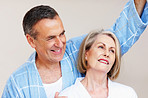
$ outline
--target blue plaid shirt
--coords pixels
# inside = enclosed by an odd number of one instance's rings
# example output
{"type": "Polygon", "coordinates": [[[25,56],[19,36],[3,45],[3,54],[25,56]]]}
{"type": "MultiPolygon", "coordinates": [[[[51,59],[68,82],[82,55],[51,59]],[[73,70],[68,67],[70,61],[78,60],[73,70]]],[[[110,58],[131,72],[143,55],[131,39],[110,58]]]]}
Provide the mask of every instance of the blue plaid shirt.
{"type": "MultiPolygon", "coordinates": [[[[36,52],[34,52],[26,62],[12,74],[8,80],[3,92],[2,98],[47,98],[42,82],[41,78],[36,67],[35,60],[36,52]]],[[[134,3],[134,0],[130,0],[126,5],[120,15],[115,24],[111,27],[110,31],[112,31],[118,38],[120,42],[121,47],[122,55],[128,51],[131,47],[139,38],[142,33],[145,29],[148,23],[147,24],[148,18],[148,4],[145,5],[145,8],[142,14],[141,19],[140,18],[136,11],[134,3]]],[[[75,81],[77,77],[81,77],[81,75],[78,71],[75,66],[77,58],[77,56],[79,48],[80,45],[85,36],[74,38],[66,42],[66,50],[63,58],[61,62],[60,61],[61,65],[62,75],[63,89],[73,84],[74,84],[75,81]]]]}

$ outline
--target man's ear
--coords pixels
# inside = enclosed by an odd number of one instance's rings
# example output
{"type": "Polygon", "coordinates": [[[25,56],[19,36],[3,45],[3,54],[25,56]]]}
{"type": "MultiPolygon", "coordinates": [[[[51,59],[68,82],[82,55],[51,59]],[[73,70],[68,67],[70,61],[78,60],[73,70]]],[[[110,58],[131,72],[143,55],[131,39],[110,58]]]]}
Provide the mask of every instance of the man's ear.
{"type": "Polygon", "coordinates": [[[28,34],[26,34],[26,38],[28,42],[32,48],[35,48],[35,39],[31,36],[28,34]]]}

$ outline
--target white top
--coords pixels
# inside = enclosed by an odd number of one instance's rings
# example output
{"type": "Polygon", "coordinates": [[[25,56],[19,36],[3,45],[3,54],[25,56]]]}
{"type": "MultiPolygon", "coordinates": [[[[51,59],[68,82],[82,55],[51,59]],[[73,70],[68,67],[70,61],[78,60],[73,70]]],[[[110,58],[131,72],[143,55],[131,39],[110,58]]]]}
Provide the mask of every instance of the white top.
{"type": "Polygon", "coordinates": [[[47,97],[48,98],[54,98],[56,92],[60,92],[62,89],[62,76],[60,79],[53,83],[49,84],[43,84],[47,97]]]}
{"type": "MultiPolygon", "coordinates": [[[[131,87],[115,82],[114,82],[109,79],[108,80],[109,93],[108,98],[138,98],[136,93],[131,87]]],[[[80,81],[84,78],[77,78],[77,79],[74,85],[71,86],[65,89],[61,92],[59,96],[68,96],[68,98],[91,98],[90,94],[88,92],[85,88],[80,81]]]]}

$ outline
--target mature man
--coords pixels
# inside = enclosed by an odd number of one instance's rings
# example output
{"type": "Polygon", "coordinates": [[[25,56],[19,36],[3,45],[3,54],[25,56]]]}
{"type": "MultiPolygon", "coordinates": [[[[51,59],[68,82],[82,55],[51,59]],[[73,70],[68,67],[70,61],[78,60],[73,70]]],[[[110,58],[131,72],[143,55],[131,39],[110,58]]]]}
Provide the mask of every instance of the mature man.
{"type": "MultiPolygon", "coordinates": [[[[3,93],[2,98],[21,98],[27,97],[38,98],[54,98],[55,92],[59,92],[63,89],[73,84],[76,78],[83,76],[77,70],[75,66],[76,64],[78,50],[81,43],[85,35],[80,37],[74,38],[66,42],[65,31],[63,24],[57,12],[52,8],[48,6],[44,6],[40,5],[42,6],[37,6],[28,11],[25,16],[23,22],[23,26],[26,38],[31,47],[36,50],[25,63],[12,74],[8,80],[3,93]]],[[[127,4],[126,7],[121,14],[120,18],[116,22],[110,30],[116,34],[120,41],[122,53],[122,55],[128,51],[128,50],[139,37],[144,30],[146,26],[146,24],[142,22],[138,15],[142,14],[142,19],[147,23],[146,16],[146,10],[142,11],[145,4],[146,0],[136,0],[134,5],[134,0],[130,0],[127,4]],[[136,4],[136,9],[134,8],[136,4]],[[138,14],[137,13],[138,10],[138,14]]]]}

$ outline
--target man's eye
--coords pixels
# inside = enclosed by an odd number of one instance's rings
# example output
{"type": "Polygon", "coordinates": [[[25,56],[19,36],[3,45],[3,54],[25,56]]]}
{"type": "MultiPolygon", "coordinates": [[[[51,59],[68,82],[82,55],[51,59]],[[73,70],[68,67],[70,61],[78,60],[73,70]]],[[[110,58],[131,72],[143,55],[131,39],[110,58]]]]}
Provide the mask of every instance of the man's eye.
{"type": "Polygon", "coordinates": [[[64,32],[59,35],[61,36],[65,34],[66,33],[64,32]]]}
{"type": "Polygon", "coordinates": [[[54,36],[50,36],[50,38],[49,36],[47,40],[51,40],[55,37],[54,36]]]}

